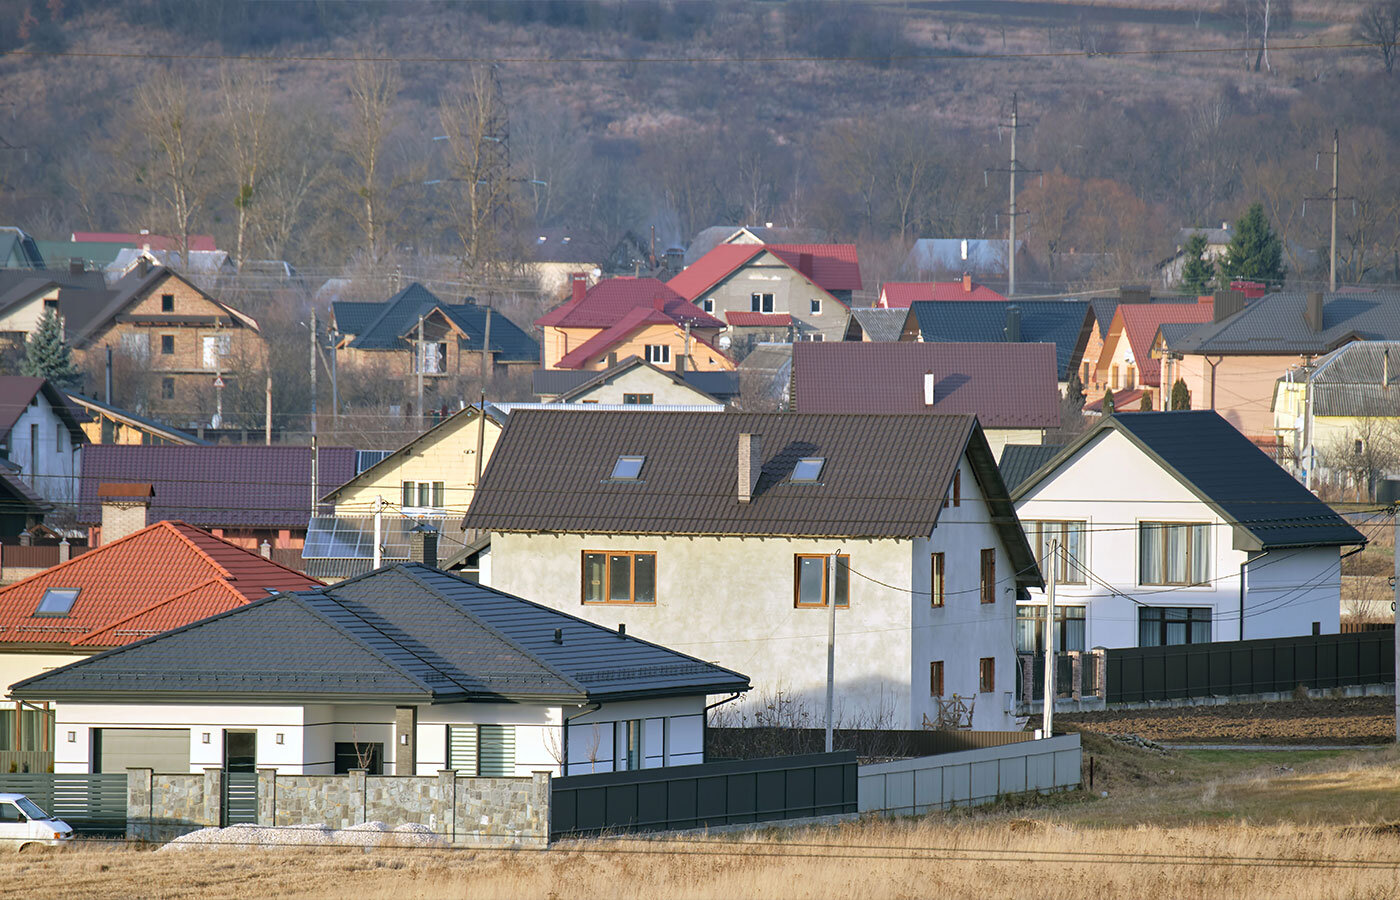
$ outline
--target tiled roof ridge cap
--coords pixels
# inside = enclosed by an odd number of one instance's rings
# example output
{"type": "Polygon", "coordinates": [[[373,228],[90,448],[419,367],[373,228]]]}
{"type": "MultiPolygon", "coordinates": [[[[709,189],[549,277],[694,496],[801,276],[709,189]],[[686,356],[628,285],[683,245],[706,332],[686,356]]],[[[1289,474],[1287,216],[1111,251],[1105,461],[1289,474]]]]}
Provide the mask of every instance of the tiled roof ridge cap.
{"type": "Polygon", "coordinates": [[[245,602],[251,599],[234,589],[227,580],[218,576],[212,576],[206,580],[188,588],[161,598],[95,631],[86,634],[81,640],[72,642],[76,645],[93,643],[94,639],[120,626],[161,607],[177,601],[197,591],[203,590],[211,585],[219,586],[245,602]]]}

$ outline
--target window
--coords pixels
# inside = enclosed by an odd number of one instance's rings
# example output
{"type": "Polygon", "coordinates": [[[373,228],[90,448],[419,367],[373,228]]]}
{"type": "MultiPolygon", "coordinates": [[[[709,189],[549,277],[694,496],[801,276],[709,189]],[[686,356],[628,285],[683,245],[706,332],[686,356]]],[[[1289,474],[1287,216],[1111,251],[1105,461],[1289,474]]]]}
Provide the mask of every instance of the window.
{"type": "Polygon", "coordinates": [[[60,424],[56,424],[55,429],[55,452],[60,453],[64,452],[64,440],[63,440],[65,432],[64,427],[60,424]]]}
{"type": "Polygon", "coordinates": [[[715,302],[714,298],[704,298],[701,303],[702,310],[706,313],[713,313],[715,308],[715,302]]]}
{"type": "Polygon", "coordinates": [[[1089,369],[1090,367],[1088,363],[1083,363],[1081,370],[1081,387],[1087,386],[1089,381],[1089,369]]]}
{"type": "Polygon", "coordinates": [[[401,506],[406,507],[410,507],[415,505],[416,495],[415,490],[415,482],[409,481],[402,482],[401,499],[401,506]]]}
{"type": "Polygon", "coordinates": [[[447,351],[448,343],[426,341],[417,345],[417,351],[415,355],[415,373],[420,371],[425,374],[442,374],[446,373],[447,351]]]}
{"type": "Polygon", "coordinates": [[[1131,365],[1125,366],[1125,388],[1130,390],[1135,388],[1135,367],[1131,365]]]}
{"type": "Polygon", "coordinates": [[[1116,364],[1111,367],[1111,375],[1110,388],[1115,391],[1119,389],[1119,368],[1116,364]]]}
{"type": "Polygon", "coordinates": [[[364,742],[336,742],[334,746],[334,774],[346,774],[353,769],[363,769],[372,775],[383,775],[383,744],[364,742]]]}
{"type": "Polygon", "coordinates": [[[442,508],[445,504],[445,483],[440,481],[434,482],[425,482],[403,481],[401,485],[401,506],[406,507],[429,508],[442,508]]]}
{"type": "Polygon", "coordinates": [[[935,552],[930,555],[931,562],[930,573],[931,580],[930,585],[930,603],[932,607],[944,607],[946,592],[945,565],[945,557],[943,552],[935,552]]]}
{"type": "Polygon", "coordinates": [[[1184,585],[1205,583],[1209,576],[1209,526],[1205,524],[1143,522],[1139,524],[1140,546],[1140,583],[1146,585],[1184,585]]]}
{"type": "MultiPolygon", "coordinates": [[[[1082,606],[1063,606],[1056,604],[1055,652],[1084,651],[1086,642],[1085,633],[1086,608],[1082,606]]],[[[1045,607],[1031,604],[1017,604],[1016,638],[1017,651],[1024,653],[1044,653],[1044,641],[1045,607]]]]}
{"type": "Polygon", "coordinates": [[[1062,551],[1055,558],[1055,580],[1061,584],[1082,584],[1086,583],[1084,545],[1087,524],[1082,521],[1025,521],[1024,526],[1029,543],[1042,570],[1047,576],[1052,541],[1058,541],[1062,551]]]}
{"type": "Polygon", "coordinates": [[[231,335],[225,334],[206,336],[202,337],[202,357],[203,367],[207,370],[215,370],[222,367],[222,359],[230,354],[231,348],[231,335]]]}
{"type": "Polygon", "coordinates": [[[790,479],[794,483],[818,483],[824,466],[824,458],[813,458],[802,458],[797,461],[790,479]]]}
{"type": "Polygon", "coordinates": [[[161,385],[161,395],[162,399],[174,399],[175,395],[175,382],[173,378],[162,378],[161,385]]]}
{"type": "Polygon", "coordinates": [[[51,311],[57,312],[59,305],[57,298],[48,298],[43,301],[43,305],[46,312],[51,311]]]}
{"type": "MultiPolygon", "coordinates": [[[[814,607],[823,608],[827,606],[827,572],[830,556],[797,554],[795,558],[795,574],[794,587],[796,607],[814,607]]],[[[835,579],[835,604],[837,608],[849,608],[849,556],[843,554],[839,558],[835,579]]]]}
{"type": "Polygon", "coordinates": [[[638,456],[622,455],[617,458],[610,477],[614,481],[635,481],[640,480],[640,472],[643,467],[645,456],[638,456]]]}
{"type": "Polygon", "coordinates": [[[626,405],[652,405],[653,401],[654,395],[650,393],[624,393],[622,402],[626,405]]]}
{"type": "Polygon", "coordinates": [[[619,765],[617,769],[630,771],[642,769],[642,721],[638,718],[617,723],[620,731],[619,737],[622,743],[618,755],[619,765]]]}
{"type": "Polygon", "coordinates": [[[995,548],[986,548],[981,550],[981,570],[980,593],[981,603],[986,604],[994,603],[996,599],[996,580],[995,548]]]}
{"type": "Polygon", "coordinates": [[[81,589],[75,588],[49,588],[45,592],[39,603],[34,615],[45,617],[65,617],[69,615],[79,593],[81,589]]]}
{"type": "Polygon", "coordinates": [[[1146,647],[1206,643],[1211,642],[1212,610],[1207,608],[1139,607],[1139,646],[1146,647]]]}
{"type": "Polygon", "coordinates": [[[417,505],[420,507],[427,507],[431,505],[431,483],[419,482],[417,486],[417,505]]]}
{"type": "Polygon", "coordinates": [[[948,496],[944,500],[943,504],[945,508],[949,506],[957,507],[960,506],[960,469],[954,471],[954,473],[948,496]]]}
{"type": "Polygon", "coordinates": [[[150,343],[148,334],[136,332],[122,333],[120,343],[122,352],[137,362],[144,362],[149,359],[150,343]]]}
{"type": "Polygon", "coordinates": [[[465,775],[487,777],[509,777],[515,775],[515,725],[486,725],[447,725],[448,761],[447,767],[465,775]]]}
{"type": "Polygon", "coordinates": [[[671,359],[671,349],[669,345],[645,345],[644,353],[646,361],[654,365],[665,365],[670,363],[671,359]]]}
{"type": "Polygon", "coordinates": [[[1354,443],[1354,454],[1358,456],[1362,455],[1364,451],[1364,443],[1362,439],[1356,439],[1354,443]]]}
{"type": "Polygon", "coordinates": [[[174,313],[174,301],[175,299],[173,294],[161,294],[161,312],[166,313],[174,313]]]}
{"type": "Polygon", "coordinates": [[[935,697],[939,697],[943,696],[944,690],[944,663],[941,661],[930,661],[930,696],[935,697]]]}
{"type": "Polygon", "coordinates": [[[810,314],[815,316],[822,314],[822,301],[818,298],[812,298],[810,301],[810,314]]]}
{"type": "Polygon", "coordinates": [[[26,820],[19,810],[13,803],[5,802],[0,802],[0,823],[12,823],[25,822],[26,820]]]}
{"type": "Polygon", "coordinates": [[[770,313],[774,312],[774,294],[770,293],[751,293],[751,311],[758,313],[770,313]]]}
{"type": "Polygon", "coordinates": [[[636,551],[613,552],[585,551],[583,555],[582,574],[582,603],[642,604],[654,605],[656,601],[656,553],[636,551]]]}
{"type": "Polygon", "coordinates": [[[992,657],[980,658],[979,665],[979,693],[990,693],[995,691],[995,658],[992,657]]]}
{"type": "Polygon", "coordinates": [[[824,335],[820,333],[815,332],[807,335],[806,339],[812,342],[824,342],[824,335]]]}
{"type": "Polygon", "coordinates": [[[172,355],[175,351],[175,339],[174,335],[160,335],[161,345],[161,355],[172,355]]]}
{"type": "Polygon", "coordinates": [[[436,481],[432,483],[432,507],[441,508],[445,506],[445,483],[440,481],[436,481]]]}

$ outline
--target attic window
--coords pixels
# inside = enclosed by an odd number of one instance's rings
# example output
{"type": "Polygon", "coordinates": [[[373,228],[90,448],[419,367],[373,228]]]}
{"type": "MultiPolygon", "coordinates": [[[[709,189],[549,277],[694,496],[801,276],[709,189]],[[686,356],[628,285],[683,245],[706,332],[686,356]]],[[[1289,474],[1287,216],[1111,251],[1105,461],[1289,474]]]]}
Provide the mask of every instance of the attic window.
{"type": "Polygon", "coordinates": [[[616,481],[635,481],[639,480],[641,470],[645,460],[645,456],[638,456],[620,455],[617,460],[612,471],[611,480],[616,481]]]}
{"type": "Polygon", "coordinates": [[[34,614],[37,617],[67,617],[72,609],[80,590],[79,588],[49,588],[45,592],[34,614]]]}
{"type": "Polygon", "coordinates": [[[812,457],[799,459],[794,469],[790,480],[794,483],[818,483],[824,464],[824,458],[812,457]]]}

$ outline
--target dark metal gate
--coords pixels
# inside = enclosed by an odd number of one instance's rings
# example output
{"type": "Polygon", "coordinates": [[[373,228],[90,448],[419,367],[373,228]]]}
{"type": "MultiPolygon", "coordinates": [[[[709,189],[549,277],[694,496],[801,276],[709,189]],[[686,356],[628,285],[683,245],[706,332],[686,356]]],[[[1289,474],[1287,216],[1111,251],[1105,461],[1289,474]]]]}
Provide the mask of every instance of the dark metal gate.
{"type": "Polygon", "coordinates": [[[102,774],[0,773],[0,793],[23,793],[52,816],[68,823],[79,834],[125,834],[127,821],[127,774],[102,774]]]}
{"type": "Polygon", "coordinates": [[[223,776],[222,825],[257,824],[257,772],[226,772],[223,776]]]}

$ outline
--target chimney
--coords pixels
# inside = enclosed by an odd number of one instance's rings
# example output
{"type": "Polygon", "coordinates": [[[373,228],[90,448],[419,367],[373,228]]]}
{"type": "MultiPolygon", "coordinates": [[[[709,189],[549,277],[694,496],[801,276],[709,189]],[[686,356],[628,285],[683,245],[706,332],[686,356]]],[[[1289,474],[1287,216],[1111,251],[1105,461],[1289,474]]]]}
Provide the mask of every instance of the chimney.
{"type": "Polygon", "coordinates": [[[79,258],[69,258],[69,271],[70,275],[80,275],[84,273],[85,269],[85,265],[83,259],[79,258]]]}
{"type": "Polygon", "coordinates": [[[410,561],[434,568],[438,567],[438,532],[434,527],[421,520],[410,529],[410,561]]]}
{"type": "Polygon", "coordinates": [[[1218,323],[1243,309],[1245,305],[1245,298],[1243,292],[1236,290],[1217,291],[1214,295],[1213,321],[1218,323]]]}
{"type": "Polygon", "coordinates": [[[741,433],[738,436],[738,472],[737,483],[738,503],[748,504],[751,500],[761,474],[762,460],[761,434],[741,433]]]}
{"type": "Polygon", "coordinates": [[[1004,333],[1005,341],[1015,343],[1021,342],[1021,310],[1014,304],[1007,307],[1004,333]]]}
{"type": "Polygon", "coordinates": [[[68,562],[71,558],[71,545],[66,537],[60,541],[58,548],[58,559],[59,563],[68,562]]]}
{"type": "Polygon", "coordinates": [[[1323,295],[1321,291],[1308,292],[1304,312],[1304,319],[1310,331],[1317,333],[1323,331],[1323,295]]]}
{"type": "Polygon", "coordinates": [[[149,508],[154,493],[153,486],[148,483],[99,483],[98,495],[102,516],[102,543],[110,543],[146,527],[149,508]]]}
{"type": "Polygon", "coordinates": [[[965,271],[962,275],[962,290],[966,293],[971,293],[973,288],[973,280],[971,274],[965,271]]]}
{"type": "Polygon", "coordinates": [[[656,310],[664,312],[666,302],[664,297],[658,296],[653,299],[653,305],[656,310]]]}
{"type": "Polygon", "coordinates": [[[263,540],[259,546],[259,552],[261,557],[265,559],[271,559],[271,545],[267,540],[263,540]]]}
{"type": "Polygon", "coordinates": [[[573,273],[571,276],[572,292],[572,302],[576,303],[583,300],[587,292],[587,278],[585,273],[573,273]]]}
{"type": "Polygon", "coordinates": [[[935,399],[935,377],[932,371],[925,373],[923,382],[924,400],[925,407],[933,407],[935,399]]]}
{"type": "Polygon", "coordinates": [[[617,365],[618,359],[617,351],[612,351],[607,354],[607,363],[609,369],[617,365]]]}
{"type": "Polygon", "coordinates": [[[813,254],[804,252],[805,253],[799,253],[798,270],[803,276],[809,279],[813,278],[813,254]]]}
{"type": "Polygon", "coordinates": [[[1125,285],[1120,287],[1119,292],[1119,300],[1120,304],[1143,304],[1151,302],[1150,287],[1135,285],[1125,285]]]}
{"type": "Polygon", "coordinates": [[[675,371],[678,373],[683,373],[686,371],[687,363],[687,357],[683,354],[677,354],[675,361],[675,371]]]}

